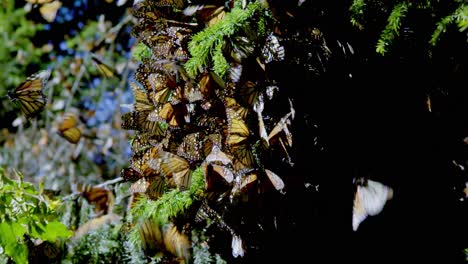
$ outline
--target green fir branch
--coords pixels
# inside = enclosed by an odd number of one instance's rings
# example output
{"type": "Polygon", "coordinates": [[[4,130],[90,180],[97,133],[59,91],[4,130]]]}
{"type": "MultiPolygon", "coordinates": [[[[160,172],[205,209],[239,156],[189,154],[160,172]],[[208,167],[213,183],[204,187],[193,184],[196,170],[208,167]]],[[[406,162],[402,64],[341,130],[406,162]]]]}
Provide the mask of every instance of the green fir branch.
{"type": "Polygon", "coordinates": [[[238,30],[243,27],[253,15],[263,9],[263,5],[257,1],[252,3],[251,3],[244,9],[237,7],[233,8],[231,12],[227,13],[224,19],[200,32],[194,35],[188,46],[191,57],[184,66],[189,76],[193,78],[205,68],[210,66],[210,62],[212,62],[214,72],[222,77],[226,72],[229,66],[225,58],[221,60],[222,53],[221,49],[224,45],[225,39],[235,35],[238,30]]]}
{"type": "Polygon", "coordinates": [[[364,28],[363,23],[362,21],[364,20],[364,9],[366,4],[364,0],[354,0],[352,4],[349,9],[349,10],[351,14],[351,23],[355,26],[361,30],[365,29],[364,28]]]}
{"type": "Polygon", "coordinates": [[[468,5],[463,5],[463,4],[458,8],[451,14],[443,18],[437,23],[436,28],[431,37],[430,44],[434,46],[435,46],[440,38],[440,35],[445,32],[446,32],[448,26],[456,22],[459,28],[460,33],[461,32],[465,31],[468,27],[468,5]]]}
{"type": "Polygon", "coordinates": [[[406,2],[401,2],[394,7],[390,15],[387,20],[388,22],[379,39],[376,46],[376,51],[382,55],[386,53],[388,46],[392,43],[397,35],[398,37],[401,24],[401,20],[405,17],[411,4],[406,2]]]}

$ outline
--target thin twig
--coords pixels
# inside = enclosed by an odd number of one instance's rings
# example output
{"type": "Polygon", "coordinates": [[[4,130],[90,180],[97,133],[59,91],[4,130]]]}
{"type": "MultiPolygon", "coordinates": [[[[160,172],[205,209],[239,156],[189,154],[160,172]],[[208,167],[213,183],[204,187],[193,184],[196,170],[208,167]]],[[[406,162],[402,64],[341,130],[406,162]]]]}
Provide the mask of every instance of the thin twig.
{"type": "MultiPolygon", "coordinates": [[[[122,177],[118,177],[118,178],[113,179],[102,183],[97,185],[94,186],[99,188],[104,187],[108,185],[110,185],[123,181],[123,179],[122,177]]],[[[62,198],[62,202],[73,198],[78,195],[82,193],[80,192],[74,192],[62,198]]]]}

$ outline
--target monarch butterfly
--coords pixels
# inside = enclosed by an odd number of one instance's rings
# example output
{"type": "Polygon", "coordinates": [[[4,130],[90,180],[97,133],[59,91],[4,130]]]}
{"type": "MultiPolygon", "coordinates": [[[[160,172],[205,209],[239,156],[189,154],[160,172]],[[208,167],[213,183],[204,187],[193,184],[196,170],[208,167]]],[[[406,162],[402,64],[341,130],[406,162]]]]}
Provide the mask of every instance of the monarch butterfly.
{"type": "Polygon", "coordinates": [[[241,117],[231,108],[227,108],[226,110],[228,121],[228,130],[227,143],[230,147],[237,159],[245,166],[249,168],[253,166],[255,161],[249,141],[250,133],[249,129],[241,117]]]}
{"type": "Polygon", "coordinates": [[[167,223],[169,224],[164,225],[162,229],[164,245],[167,251],[168,251],[180,259],[183,259],[182,263],[190,263],[191,254],[190,253],[191,243],[188,236],[178,230],[176,226],[172,223],[167,223]]]}
{"type": "Polygon", "coordinates": [[[91,58],[95,64],[98,70],[103,76],[107,78],[111,78],[117,75],[114,69],[109,66],[96,57],[96,55],[92,54],[91,58]]]}
{"type": "Polygon", "coordinates": [[[36,73],[30,76],[23,82],[13,91],[8,91],[7,96],[13,101],[17,101],[19,104],[22,112],[28,119],[37,116],[44,109],[47,102],[47,99],[43,92],[43,89],[45,86],[51,73],[49,70],[45,70],[36,73]]]}
{"type": "Polygon", "coordinates": [[[81,132],[79,128],[77,128],[77,121],[75,115],[71,114],[72,113],[67,113],[62,121],[59,125],[58,130],[58,134],[62,137],[66,139],[68,141],[73,144],[77,144],[79,141],[81,137],[81,132]]]}
{"type": "Polygon", "coordinates": [[[188,159],[192,161],[199,161],[203,159],[204,159],[205,155],[204,150],[205,140],[205,136],[204,134],[200,132],[195,132],[197,133],[192,133],[187,135],[184,137],[182,142],[179,146],[177,150],[177,154],[182,157],[188,159]]]}
{"type": "Polygon", "coordinates": [[[149,114],[146,112],[133,111],[122,115],[122,121],[121,128],[128,130],[137,130],[145,133],[149,133],[155,136],[165,136],[165,130],[164,130],[160,120],[149,120],[149,114]]]}
{"type": "Polygon", "coordinates": [[[148,112],[152,111],[156,108],[155,107],[149,100],[148,95],[144,90],[140,89],[136,83],[134,82],[130,82],[130,84],[135,101],[134,106],[135,111],[148,112]]]}
{"type": "Polygon", "coordinates": [[[150,92],[153,103],[158,104],[162,104],[168,102],[169,98],[171,97],[172,93],[176,86],[176,81],[167,75],[158,73],[153,73],[148,75],[147,80],[150,86],[149,87],[153,90],[150,92]]]}
{"type": "Polygon", "coordinates": [[[106,214],[112,211],[114,204],[115,197],[112,191],[105,189],[101,187],[97,187],[87,184],[77,183],[77,191],[81,193],[82,196],[86,199],[88,203],[95,205],[95,212],[99,214],[106,214]]]}
{"type": "Polygon", "coordinates": [[[353,217],[352,222],[353,230],[356,231],[361,223],[363,221],[369,216],[374,216],[380,213],[383,209],[385,205],[388,200],[392,199],[393,195],[393,189],[379,182],[374,181],[362,178],[356,179],[357,188],[355,193],[353,209],[353,217]]]}
{"type": "Polygon", "coordinates": [[[191,257],[190,252],[191,243],[187,235],[179,231],[173,223],[169,223],[163,226],[158,222],[152,219],[145,219],[139,223],[138,228],[143,248],[146,254],[153,255],[158,251],[162,252],[167,251],[176,257],[185,261],[180,263],[189,263],[191,257]]]}
{"type": "Polygon", "coordinates": [[[162,234],[159,223],[152,219],[145,219],[138,224],[138,229],[142,244],[142,247],[145,253],[149,255],[154,255],[159,251],[163,251],[164,247],[163,237],[162,234]]]}
{"type": "Polygon", "coordinates": [[[189,162],[183,158],[168,152],[163,152],[161,155],[160,166],[162,173],[167,177],[172,177],[176,185],[181,189],[185,190],[190,186],[192,169],[191,171],[189,162]]]}

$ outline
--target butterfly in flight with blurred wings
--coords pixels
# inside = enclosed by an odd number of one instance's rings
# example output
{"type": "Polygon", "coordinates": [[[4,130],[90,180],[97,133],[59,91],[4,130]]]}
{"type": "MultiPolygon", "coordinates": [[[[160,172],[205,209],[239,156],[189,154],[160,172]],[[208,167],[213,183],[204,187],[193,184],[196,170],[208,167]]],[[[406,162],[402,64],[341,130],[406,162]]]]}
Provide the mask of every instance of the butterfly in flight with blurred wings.
{"type": "Polygon", "coordinates": [[[392,199],[393,195],[393,189],[379,182],[373,181],[368,179],[360,178],[355,181],[357,186],[355,194],[353,209],[353,218],[352,222],[353,230],[356,231],[361,223],[369,216],[374,216],[380,213],[383,209],[385,205],[388,200],[392,199]]]}
{"type": "Polygon", "coordinates": [[[29,119],[34,117],[44,110],[47,100],[43,90],[50,76],[51,72],[48,70],[44,70],[36,73],[28,77],[28,78],[12,91],[8,91],[7,95],[11,101],[18,102],[18,103],[23,114],[29,119]]]}
{"type": "Polygon", "coordinates": [[[107,214],[111,212],[113,208],[115,199],[113,192],[104,188],[100,187],[93,186],[88,184],[78,183],[77,186],[77,191],[86,199],[88,203],[95,205],[95,213],[100,214],[107,214]]]}
{"type": "Polygon", "coordinates": [[[59,123],[58,131],[57,133],[62,137],[66,139],[69,142],[73,144],[77,144],[79,141],[82,135],[80,130],[77,126],[77,119],[75,115],[71,113],[67,113],[60,124],[59,123]]]}
{"type": "Polygon", "coordinates": [[[92,54],[91,58],[95,64],[98,70],[103,76],[107,78],[111,78],[117,75],[117,74],[113,68],[106,64],[96,56],[97,55],[92,54]]]}

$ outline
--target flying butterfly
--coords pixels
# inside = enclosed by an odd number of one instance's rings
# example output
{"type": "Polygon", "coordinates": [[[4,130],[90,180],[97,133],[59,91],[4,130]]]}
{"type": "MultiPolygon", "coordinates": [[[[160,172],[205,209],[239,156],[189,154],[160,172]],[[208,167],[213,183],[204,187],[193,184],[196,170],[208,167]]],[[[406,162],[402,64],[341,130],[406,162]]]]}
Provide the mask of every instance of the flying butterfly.
{"type": "Polygon", "coordinates": [[[69,142],[73,144],[77,144],[79,141],[81,137],[81,132],[79,128],[77,126],[77,119],[75,115],[71,113],[67,113],[60,124],[59,125],[57,133],[62,137],[66,139],[69,142]]]}
{"type": "Polygon", "coordinates": [[[186,234],[178,230],[177,226],[172,223],[168,223],[162,227],[163,239],[164,244],[167,251],[168,251],[178,258],[182,260],[181,263],[190,263],[191,255],[190,251],[191,247],[191,242],[186,234]]]}
{"type": "Polygon", "coordinates": [[[117,74],[114,69],[100,60],[96,55],[92,54],[91,58],[92,60],[95,64],[98,70],[103,76],[107,78],[111,78],[117,75],[117,74]]]}
{"type": "Polygon", "coordinates": [[[88,233],[98,229],[105,225],[112,224],[116,224],[120,222],[122,218],[122,217],[118,215],[113,213],[110,213],[91,219],[84,224],[79,227],[75,232],[72,240],[76,240],[82,237],[88,233]]]}
{"type": "Polygon", "coordinates": [[[227,108],[226,112],[228,120],[228,128],[227,143],[230,147],[234,155],[245,167],[250,168],[254,165],[255,161],[251,146],[249,140],[250,135],[250,131],[243,119],[239,116],[235,110],[231,108],[227,108]]]}
{"type": "Polygon", "coordinates": [[[138,231],[141,239],[144,252],[149,255],[153,255],[158,252],[169,252],[176,257],[181,260],[179,263],[189,263],[191,257],[190,252],[191,243],[187,235],[179,231],[173,223],[168,223],[163,226],[158,222],[150,218],[151,219],[146,219],[138,223],[138,231]]]}
{"type": "Polygon", "coordinates": [[[112,191],[106,189],[101,187],[92,186],[88,184],[77,183],[77,191],[86,199],[88,203],[95,205],[95,212],[99,214],[107,214],[112,211],[114,204],[115,197],[112,191]]]}
{"type": "Polygon", "coordinates": [[[39,11],[44,19],[48,22],[51,23],[54,21],[58,11],[62,5],[63,4],[59,1],[58,0],[48,3],[44,3],[39,9],[39,11]]]}
{"type": "Polygon", "coordinates": [[[49,70],[43,70],[32,75],[28,77],[28,78],[12,91],[8,91],[7,95],[13,102],[18,102],[21,110],[24,115],[29,119],[34,117],[44,110],[45,106],[47,102],[47,98],[43,92],[45,86],[51,73],[49,70]]]}
{"type": "Polygon", "coordinates": [[[360,178],[356,180],[357,189],[355,193],[353,209],[353,213],[352,226],[354,231],[356,231],[361,223],[369,216],[374,216],[380,213],[383,209],[385,205],[388,200],[392,199],[393,195],[393,189],[379,182],[370,180],[368,179],[360,178]]]}

